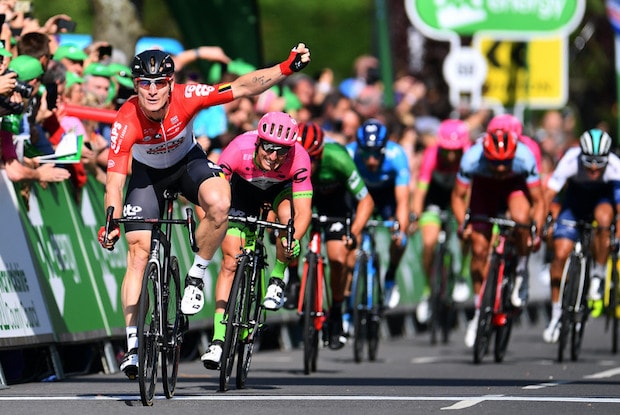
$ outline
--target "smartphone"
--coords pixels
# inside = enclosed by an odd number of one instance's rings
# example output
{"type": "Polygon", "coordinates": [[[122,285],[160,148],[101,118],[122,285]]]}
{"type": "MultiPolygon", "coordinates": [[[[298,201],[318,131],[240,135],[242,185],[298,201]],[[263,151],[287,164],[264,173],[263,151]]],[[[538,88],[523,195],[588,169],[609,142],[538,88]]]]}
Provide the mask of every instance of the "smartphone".
{"type": "Polygon", "coordinates": [[[17,12],[22,12],[24,15],[33,13],[33,5],[32,1],[17,1],[14,7],[14,12],[19,13],[17,12]]]}
{"type": "Polygon", "coordinates": [[[77,23],[77,22],[70,20],[60,18],[56,20],[56,25],[58,29],[59,33],[60,32],[74,33],[76,29],[77,23]]]}
{"type": "Polygon", "coordinates": [[[58,90],[58,86],[54,81],[53,83],[45,84],[45,87],[47,92],[46,99],[47,105],[49,110],[56,108],[57,104],[58,90]]]}
{"type": "Polygon", "coordinates": [[[112,46],[110,45],[106,46],[101,46],[98,48],[98,52],[99,60],[104,60],[106,56],[107,57],[111,57],[112,53],[112,46]]]}

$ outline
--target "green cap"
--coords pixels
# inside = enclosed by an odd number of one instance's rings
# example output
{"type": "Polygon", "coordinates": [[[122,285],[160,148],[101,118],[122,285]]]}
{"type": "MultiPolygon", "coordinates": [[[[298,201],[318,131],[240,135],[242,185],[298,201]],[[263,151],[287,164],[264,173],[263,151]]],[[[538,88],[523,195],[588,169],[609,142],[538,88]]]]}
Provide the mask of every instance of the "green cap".
{"type": "Polygon", "coordinates": [[[76,73],[67,71],[66,74],[66,81],[65,88],[69,88],[73,85],[77,83],[83,83],[84,79],[78,75],[76,73]]]}
{"type": "Polygon", "coordinates": [[[133,79],[131,74],[131,70],[128,66],[117,63],[111,63],[108,65],[108,69],[112,75],[119,83],[121,85],[126,88],[132,89],[134,88],[133,79]]]}
{"type": "Polygon", "coordinates": [[[59,61],[64,58],[66,58],[75,61],[82,61],[86,60],[88,56],[82,49],[75,45],[71,44],[64,44],[59,46],[53,56],[53,59],[59,61]]]}
{"type": "Polygon", "coordinates": [[[33,79],[40,77],[44,72],[40,61],[33,57],[26,55],[21,55],[12,59],[8,67],[11,70],[17,72],[19,81],[27,82],[33,79]]]}
{"type": "Polygon", "coordinates": [[[13,56],[12,53],[3,47],[0,47],[0,56],[7,57],[11,57],[13,56]]]}
{"type": "Polygon", "coordinates": [[[90,75],[103,77],[110,78],[113,74],[109,69],[107,65],[104,65],[100,63],[90,63],[84,70],[83,75],[90,75]]]}

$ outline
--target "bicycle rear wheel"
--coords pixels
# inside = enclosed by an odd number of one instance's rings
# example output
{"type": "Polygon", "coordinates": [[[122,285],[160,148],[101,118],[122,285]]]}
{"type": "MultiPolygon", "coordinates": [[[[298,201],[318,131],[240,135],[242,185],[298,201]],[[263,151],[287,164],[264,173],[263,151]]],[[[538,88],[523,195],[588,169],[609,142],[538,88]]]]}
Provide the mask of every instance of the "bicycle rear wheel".
{"type": "Polygon", "coordinates": [[[181,289],[179,265],[177,257],[173,256],[170,259],[170,265],[168,279],[167,293],[164,293],[164,303],[162,308],[165,316],[166,329],[164,333],[164,347],[162,350],[162,379],[165,396],[169,399],[173,397],[176,387],[181,346],[183,341],[183,334],[187,327],[187,317],[182,314],[180,310],[182,296],[181,289]]]}
{"type": "Polygon", "coordinates": [[[160,305],[158,300],[159,266],[156,262],[148,262],[142,282],[142,286],[138,308],[138,376],[141,400],[144,406],[152,406],[157,378],[158,360],[158,339],[161,333],[159,325],[160,309],[160,305]]]}
{"type": "Polygon", "coordinates": [[[372,289],[371,308],[368,315],[367,326],[368,352],[368,357],[370,361],[375,361],[377,356],[380,339],[381,309],[380,299],[382,298],[382,294],[380,277],[379,260],[376,255],[373,259],[371,268],[373,273],[368,277],[372,279],[372,289]]]}
{"type": "Polygon", "coordinates": [[[569,335],[573,330],[575,306],[577,298],[577,294],[580,277],[581,266],[579,258],[574,255],[570,255],[568,259],[569,263],[564,276],[564,289],[562,295],[562,313],[560,323],[560,329],[558,345],[558,361],[562,362],[564,358],[564,351],[568,342],[569,335]]]}
{"type": "MultiPolygon", "coordinates": [[[[494,358],[495,362],[499,363],[503,361],[509,343],[513,322],[513,314],[507,315],[505,317],[505,322],[496,326],[495,329],[495,339],[494,358]]],[[[514,287],[513,279],[504,274],[504,279],[501,293],[502,297],[502,310],[504,313],[513,306],[509,303],[510,296],[514,287]]]]}
{"type": "Polygon", "coordinates": [[[220,391],[224,391],[228,390],[228,385],[234,364],[238,341],[243,308],[243,288],[246,282],[246,269],[249,263],[249,257],[243,254],[238,262],[237,267],[225,311],[224,319],[226,326],[226,331],[221,363],[220,364],[220,391]]]}
{"type": "MultiPolygon", "coordinates": [[[[236,385],[238,389],[243,389],[248,376],[256,340],[259,335],[261,314],[262,310],[260,302],[263,296],[261,288],[262,284],[262,276],[258,275],[253,278],[247,278],[242,291],[243,295],[241,300],[243,306],[241,316],[242,325],[240,327],[238,346],[238,355],[236,385]]],[[[248,273],[253,272],[248,269],[248,273]]]]}
{"type": "Polygon", "coordinates": [[[362,361],[363,352],[364,348],[364,344],[367,338],[367,317],[368,312],[367,301],[367,271],[368,257],[365,252],[361,252],[357,261],[354,271],[351,295],[353,306],[354,344],[353,345],[354,360],[358,363],[362,361]]]}
{"type": "Polygon", "coordinates": [[[480,363],[487,352],[490,343],[490,339],[492,332],[492,323],[496,293],[497,281],[497,277],[499,269],[499,258],[493,253],[487,278],[483,288],[483,292],[480,301],[478,325],[473,350],[474,363],[480,363]]]}
{"type": "Polygon", "coordinates": [[[317,269],[318,257],[316,253],[310,252],[306,256],[307,272],[304,278],[305,282],[303,304],[302,313],[303,311],[303,328],[304,350],[304,374],[309,374],[316,371],[318,353],[319,333],[316,328],[315,323],[315,319],[320,317],[316,314],[323,311],[316,310],[317,286],[317,269]]]}

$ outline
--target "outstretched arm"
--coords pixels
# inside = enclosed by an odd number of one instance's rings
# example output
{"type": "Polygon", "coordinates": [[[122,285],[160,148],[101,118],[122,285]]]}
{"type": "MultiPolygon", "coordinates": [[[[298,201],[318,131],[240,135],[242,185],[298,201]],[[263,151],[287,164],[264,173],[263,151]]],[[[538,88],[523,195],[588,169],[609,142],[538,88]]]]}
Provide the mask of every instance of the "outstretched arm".
{"type": "Polygon", "coordinates": [[[256,95],[261,93],[278,83],[294,72],[297,72],[304,68],[310,61],[310,52],[304,43],[299,43],[291,52],[288,59],[279,64],[270,67],[257,70],[241,76],[231,83],[234,98],[256,95]]]}

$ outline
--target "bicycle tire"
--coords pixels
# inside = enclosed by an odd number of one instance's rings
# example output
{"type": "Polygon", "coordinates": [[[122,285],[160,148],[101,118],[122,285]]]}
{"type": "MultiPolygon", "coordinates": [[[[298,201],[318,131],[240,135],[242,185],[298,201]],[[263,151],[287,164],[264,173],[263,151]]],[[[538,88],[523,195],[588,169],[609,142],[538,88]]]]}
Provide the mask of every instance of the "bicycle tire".
{"type": "Polygon", "coordinates": [[[225,317],[226,333],[223,348],[222,359],[220,363],[220,369],[219,390],[223,392],[228,390],[228,385],[234,364],[239,336],[242,307],[242,297],[241,293],[246,279],[246,269],[248,266],[250,258],[246,255],[242,255],[238,262],[225,311],[225,317]]]}
{"type": "Polygon", "coordinates": [[[354,361],[359,364],[363,358],[364,345],[367,337],[367,297],[366,293],[367,285],[367,271],[368,257],[365,252],[361,252],[358,258],[354,271],[352,289],[351,293],[353,304],[352,308],[353,312],[354,340],[353,349],[354,361]]]}
{"type": "Polygon", "coordinates": [[[441,300],[440,317],[442,337],[442,344],[448,344],[450,333],[456,320],[456,311],[453,306],[452,297],[452,291],[454,284],[453,262],[454,258],[449,249],[446,249],[443,276],[443,284],[441,300]]]}
{"type": "Polygon", "coordinates": [[[572,334],[572,326],[574,323],[573,313],[574,313],[581,267],[580,260],[576,255],[571,254],[568,259],[569,263],[563,276],[565,280],[564,285],[564,289],[562,295],[562,313],[560,321],[560,330],[558,344],[558,361],[561,362],[564,360],[564,354],[568,341],[569,334],[572,334]]]}
{"type": "Polygon", "coordinates": [[[497,277],[499,269],[499,257],[494,253],[491,258],[491,262],[486,282],[483,287],[483,292],[480,301],[478,325],[476,333],[476,337],[473,348],[473,359],[476,364],[480,363],[487,352],[490,344],[490,339],[492,332],[492,328],[493,310],[495,301],[497,282],[497,277]]]}
{"type": "Polygon", "coordinates": [[[175,392],[178,374],[178,367],[180,360],[180,353],[183,340],[183,335],[186,325],[186,317],[180,311],[182,295],[178,257],[172,256],[170,260],[167,291],[163,297],[162,309],[166,318],[166,330],[164,333],[164,337],[162,353],[162,380],[165,397],[169,399],[173,397],[175,392]]]}
{"type": "Polygon", "coordinates": [[[158,360],[158,339],[160,335],[159,319],[160,307],[158,296],[159,264],[152,262],[148,262],[142,281],[142,285],[138,308],[138,377],[141,401],[144,406],[152,406],[157,378],[158,360]]]}
{"type": "Polygon", "coordinates": [[[430,339],[431,345],[435,345],[437,342],[437,334],[440,329],[440,323],[439,319],[441,303],[441,290],[443,274],[443,259],[444,251],[443,244],[439,244],[436,250],[433,259],[431,279],[431,292],[429,300],[430,310],[430,321],[429,319],[430,339]]]}
{"type": "MultiPolygon", "coordinates": [[[[263,279],[261,275],[252,275],[247,277],[243,288],[242,305],[242,324],[240,327],[240,334],[238,342],[238,352],[236,384],[237,389],[244,389],[251,364],[254,349],[256,340],[259,334],[261,306],[263,296],[261,288],[263,279]]],[[[262,267],[255,267],[251,270],[247,269],[248,273],[256,271],[262,273],[262,267]]]]}
{"type": "Polygon", "coordinates": [[[618,307],[619,306],[618,301],[619,275],[617,267],[618,265],[618,259],[616,254],[612,254],[611,278],[609,290],[608,318],[611,325],[612,345],[611,350],[613,354],[617,354],[618,350],[618,328],[619,324],[618,307]]]}
{"type": "Polygon", "coordinates": [[[316,253],[309,251],[306,257],[307,271],[305,278],[304,296],[302,309],[303,315],[304,367],[304,374],[308,375],[316,370],[316,365],[318,354],[318,350],[319,334],[315,325],[315,319],[318,318],[316,307],[317,287],[317,273],[318,257],[316,253]]]}
{"type": "Polygon", "coordinates": [[[505,321],[503,325],[497,325],[495,328],[495,338],[494,359],[496,363],[501,363],[504,359],[511,335],[514,317],[509,311],[514,309],[509,300],[514,288],[514,273],[510,275],[505,274],[508,272],[514,272],[514,268],[509,271],[511,260],[505,260],[506,267],[504,273],[501,291],[501,302],[502,312],[506,313],[505,321]]]}
{"type": "Polygon", "coordinates": [[[381,310],[381,303],[380,299],[382,296],[379,260],[378,256],[374,255],[370,268],[372,271],[372,275],[368,277],[372,279],[372,292],[370,301],[371,305],[369,315],[368,313],[367,328],[368,352],[369,361],[376,361],[380,340],[381,310]]]}
{"type": "Polygon", "coordinates": [[[581,302],[578,309],[574,314],[575,318],[575,322],[573,323],[571,337],[571,361],[577,361],[580,353],[586,325],[589,313],[586,296],[588,287],[584,284],[581,295],[581,302]]]}

